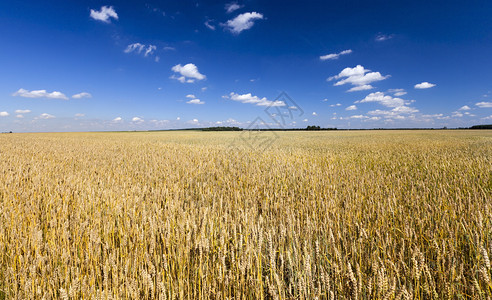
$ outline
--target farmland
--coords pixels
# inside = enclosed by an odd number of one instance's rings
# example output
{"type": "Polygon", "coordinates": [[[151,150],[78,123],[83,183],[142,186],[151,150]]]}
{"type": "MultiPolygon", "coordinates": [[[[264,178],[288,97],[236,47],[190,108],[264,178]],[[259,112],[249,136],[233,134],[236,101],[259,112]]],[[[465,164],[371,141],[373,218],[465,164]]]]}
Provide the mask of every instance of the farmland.
{"type": "Polygon", "coordinates": [[[490,257],[492,248],[492,131],[429,131],[276,132],[261,132],[271,145],[261,151],[250,146],[254,143],[248,132],[155,132],[0,134],[0,299],[100,298],[165,299],[421,299],[491,298],[492,292],[490,257]]]}

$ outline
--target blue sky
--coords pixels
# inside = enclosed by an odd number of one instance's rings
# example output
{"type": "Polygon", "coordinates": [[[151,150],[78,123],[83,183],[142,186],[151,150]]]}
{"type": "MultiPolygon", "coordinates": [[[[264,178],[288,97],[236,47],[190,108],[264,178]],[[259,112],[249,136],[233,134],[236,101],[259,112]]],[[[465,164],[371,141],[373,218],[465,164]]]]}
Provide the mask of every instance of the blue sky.
{"type": "Polygon", "coordinates": [[[0,131],[55,131],[134,130],[222,126],[246,127],[259,116],[271,127],[305,127],[309,125],[344,128],[455,127],[492,123],[492,1],[153,1],[116,1],[0,1],[0,131]],[[286,93],[294,102],[278,97],[282,92],[286,93]],[[286,115],[279,124],[280,113],[286,115]]]}

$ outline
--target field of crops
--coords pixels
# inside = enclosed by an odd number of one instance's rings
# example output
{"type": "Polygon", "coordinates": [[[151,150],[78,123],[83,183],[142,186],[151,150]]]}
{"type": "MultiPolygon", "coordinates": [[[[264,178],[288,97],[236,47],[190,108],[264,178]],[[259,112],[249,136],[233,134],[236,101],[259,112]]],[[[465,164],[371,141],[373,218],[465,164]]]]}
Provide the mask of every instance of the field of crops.
{"type": "Polygon", "coordinates": [[[262,132],[259,138],[246,132],[164,132],[94,133],[0,134],[0,299],[92,299],[373,299],[490,299],[492,292],[490,257],[492,251],[492,131],[447,131],[262,132]],[[251,146],[264,138],[267,143],[260,143],[261,151],[251,146]]]}

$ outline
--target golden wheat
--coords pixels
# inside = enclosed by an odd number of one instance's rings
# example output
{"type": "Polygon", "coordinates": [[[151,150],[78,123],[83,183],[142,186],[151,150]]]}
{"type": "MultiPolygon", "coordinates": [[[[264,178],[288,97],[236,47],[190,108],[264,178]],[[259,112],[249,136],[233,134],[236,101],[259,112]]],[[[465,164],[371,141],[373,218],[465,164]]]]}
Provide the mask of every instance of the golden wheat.
{"type": "Polygon", "coordinates": [[[492,131],[355,131],[351,132],[279,132],[273,145],[264,151],[251,149],[249,136],[234,132],[63,133],[53,134],[0,134],[0,299],[128,299],[373,299],[492,298],[490,258],[492,246],[492,131]]]}

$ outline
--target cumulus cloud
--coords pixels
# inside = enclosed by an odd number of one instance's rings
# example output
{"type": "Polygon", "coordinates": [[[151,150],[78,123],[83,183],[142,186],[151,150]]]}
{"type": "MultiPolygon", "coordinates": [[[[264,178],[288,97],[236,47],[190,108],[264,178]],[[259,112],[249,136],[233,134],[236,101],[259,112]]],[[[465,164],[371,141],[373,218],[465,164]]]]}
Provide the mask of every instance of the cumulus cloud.
{"type": "Polygon", "coordinates": [[[51,119],[55,118],[55,116],[47,113],[42,113],[39,117],[39,118],[44,119],[51,119]]]}
{"type": "Polygon", "coordinates": [[[463,111],[472,109],[468,106],[466,104],[464,107],[463,105],[460,109],[459,107],[459,110],[463,110],[463,111]]]}
{"type": "Polygon", "coordinates": [[[232,92],[228,95],[222,97],[228,99],[229,99],[243,103],[248,103],[253,104],[259,106],[286,106],[285,102],[279,100],[273,101],[267,99],[266,97],[260,98],[257,96],[253,96],[251,93],[243,94],[242,95],[232,92]]]}
{"type": "Polygon", "coordinates": [[[188,94],[187,96],[186,94],[186,97],[192,99],[196,98],[196,96],[192,94],[188,94]]]}
{"type": "Polygon", "coordinates": [[[244,30],[247,30],[253,27],[255,19],[256,20],[263,19],[263,15],[261,13],[253,12],[248,12],[239,15],[233,19],[232,20],[228,20],[224,26],[228,29],[234,34],[238,34],[244,30]]]}
{"type": "Polygon", "coordinates": [[[331,104],[330,107],[337,107],[341,106],[341,103],[337,103],[335,104],[331,104]]]}
{"type": "Polygon", "coordinates": [[[57,91],[52,91],[54,92],[49,93],[45,90],[37,90],[29,91],[21,88],[16,92],[11,95],[13,96],[17,96],[29,98],[42,98],[57,99],[68,100],[68,97],[62,93],[57,91]]]}
{"type": "Polygon", "coordinates": [[[113,7],[111,6],[102,6],[100,10],[98,11],[91,9],[90,12],[90,17],[94,19],[95,20],[101,21],[106,23],[110,23],[110,19],[113,18],[118,21],[118,16],[113,7]]]}
{"type": "Polygon", "coordinates": [[[241,5],[240,5],[236,2],[232,2],[225,5],[225,9],[227,13],[231,13],[245,6],[241,5]]]}
{"type": "Polygon", "coordinates": [[[81,92],[83,93],[79,93],[72,96],[72,98],[77,99],[87,98],[91,98],[92,96],[91,94],[86,92],[81,92]]]}
{"type": "Polygon", "coordinates": [[[26,114],[31,112],[31,110],[25,109],[26,110],[22,110],[18,109],[20,110],[15,110],[15,113],[20,114],[26,114]]]}
{"type": "Polygon", "coordinates": [[[351,68],[348,67],[344,69],[337,75],[328,78],[327,81],[338,80],[333,86],[338,86],[346,84],[350,84],[356,87],[356,89],[353,88],[348,91],[366,90],[372,88],[370,83],[383,80],[391,76],[388,75],[384,76],[379,72],[371,72],[367,69],[360,65],[355,66],[357,67],[351,68]]]}
{"type": "Polygon", "coordinates": [[[389,95],[386,95],[382,92],[375,92],[368,95],[363,99],[355,102],[355,103],[359,103],[376,102],[388,107],[398,107],[406,105],[411,103],[411,101],[407,101],[403,99],[399,98],[396,98],[389,95]]]}
{"type": "Polygon", "coordinates": [[[3,112],[0,112],[0,117],[5,117],[9,116],[9,113],[5,111],[1,111],[3,112]]]}
{"type": "Polygon", "coordinates": [[[189,63],[183,66],[180,64],[176,65],[172,67],[172,71],[173,71],[181,75],[181,76],[172,75],[171,78],[179,81],[182,83],[192,83],[196,81],[194,80],[201,80],[206,79],[206,76],[200,73],[198,70],[197,66],[191,63],[189,63]]]}
{"type": "Polygon", "coordinates": [[[431,88],[437,85],[435,84],[434,84],[427,82],[423,82],[418,84],[417,84],[413,87],[416,89],[426,89],[431,88]]]}
{"type": "Polygon", "coordinates": [[[345,50],[338,53],[334,53],[321,56],[320,55],[320,59],[324,61],[325,60],[333,60],[337,59],[342,55],[344,55],[349,54],[353,52],[351,49],[347,49],[349,50],[345,50]]]}
{"type": "Polygon", "coordinates": [[[313,116],[317,116],[317,113],[315,112],[312,113],[313,116]]]}
{"type": "Polygon", "coordinates": [[[121,117],[117,117],[112,120],[115,122],[121,122],[123,119],[121,117]]]}
{"type": "Polygon", "coordinates": [[[355,105],[350,105],[352,106],[348,106],[345,110],[349,111],[352,110],[357,110],[357,106],[355,105]]]}
{"type": "Polygon", "coordinates": [[[480,108],[492,108],[492,102],[479,102],[474,105],[478,106],[480,108]]]}
{"type": "Polygon", "coordinates": [[[200,100],[201,99],[192,99],[188,101],[185,103],[192,104],[205,104],[205,102],[200,100]]]}
{"type": "Polygon", "coordinates": [[[133,117],[132,120],[132,122],[143,122],[144,120],[142,118],[138,117],[133,117]]]}

